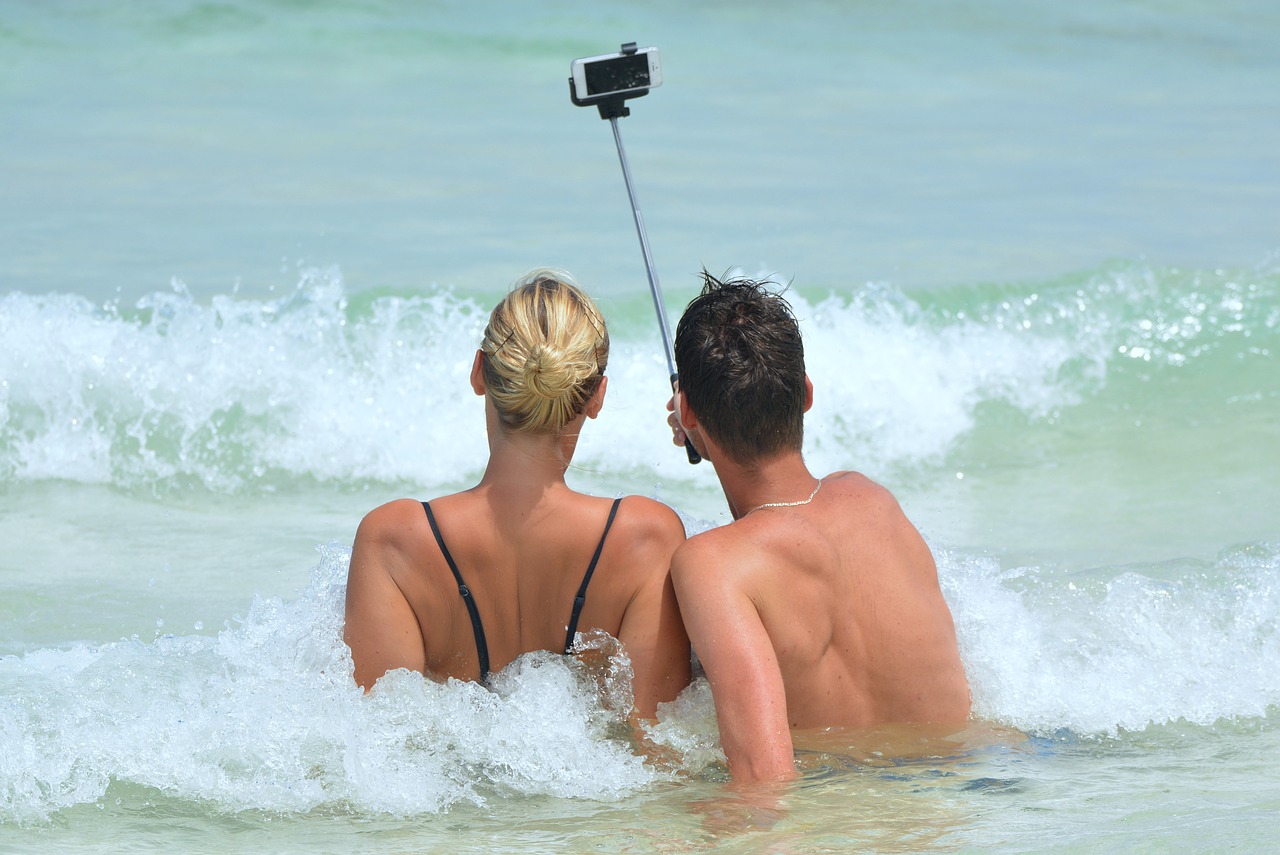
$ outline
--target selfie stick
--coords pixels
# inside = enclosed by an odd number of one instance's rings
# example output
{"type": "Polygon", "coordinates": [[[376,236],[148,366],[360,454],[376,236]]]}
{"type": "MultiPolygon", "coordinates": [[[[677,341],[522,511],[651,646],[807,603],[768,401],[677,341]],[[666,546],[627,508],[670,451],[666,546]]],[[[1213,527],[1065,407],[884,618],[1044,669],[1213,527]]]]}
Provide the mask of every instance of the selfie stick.
{"type": "MultiPolygon", "coordinates": [[[[651,293],[663,343],[672,389],[674,393],[678,376],[675,363],[673,342],[661,292],[649,246],[641,212],[635,194],[628,164],[618,125],[618,118],[630,115],[630,109],[624,105],[627,98],[640,97],[648,94],[648,89],[620,94],[610,94],[598,99],[578,99],[570,78],[571,101],[578,106],[597,106],[600,116],[610,122],[646,268],[651,293]]],[[[689,462],[695,464],[701,462],[701,456],[686,437],[685,448],[689,462]]],[[[621,45],[622,54],[635,54],[637,47],[634,42],[621,45]]]]}

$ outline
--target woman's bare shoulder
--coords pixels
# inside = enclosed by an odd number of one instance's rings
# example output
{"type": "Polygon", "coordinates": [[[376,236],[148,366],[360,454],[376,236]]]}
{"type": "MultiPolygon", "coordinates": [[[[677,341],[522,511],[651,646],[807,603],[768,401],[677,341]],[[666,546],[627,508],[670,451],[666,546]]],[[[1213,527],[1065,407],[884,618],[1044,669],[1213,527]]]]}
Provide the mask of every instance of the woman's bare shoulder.
{"type": "Polygon", "coordinates": [[[623,496],[615,524],[624,522],[630,532],[638,535],[684,540],[685,535],[684,525],[678,514],[669,506],[656,500],[638,495],[623,496]]]}
{"type": "Polygon", "coordinates": [[[375,508],[366,514],[359,525],[356,535],[356,545],[380,545],[404,548],[415,539],[421,526],[427,523],[422,503],[413,499],[403,498],[386,503],[375,508]]]}
{"type": "Polygon", "coordinates": [[[624,561],[661,566],[665,573],[671,553],[685,540],[685,530],[679,515],[665,504],[643,496],[631,495],[622,498],[609,537],[615,555],[622,556],[624,561]]]}

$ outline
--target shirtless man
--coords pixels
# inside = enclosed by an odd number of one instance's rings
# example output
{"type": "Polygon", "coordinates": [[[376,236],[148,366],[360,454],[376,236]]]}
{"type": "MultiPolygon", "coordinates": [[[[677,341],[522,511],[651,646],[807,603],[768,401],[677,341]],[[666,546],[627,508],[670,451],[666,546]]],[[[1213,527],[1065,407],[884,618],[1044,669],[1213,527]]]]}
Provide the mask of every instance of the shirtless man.
{"type": "Polygon", "coordinates": [[[749,280],[718,281],[704,273],[704,292],[689,305],[677,328],[675,347],[680,385],[669,406],[676,445],[687,438],[715,468],[735,521],[694,536],[674,552],[672,575],[682,616],[713,693],[722,746],[735,783],[782,780],[794,776],[792,729],[861,728],[892,722],[963,723],[969,715],[970,696],[950,612],[942,596],[932,554],[888,490],[856,472],[836,472],[818,479],[802,459],[803,415],[812,405],[813,387],[806,374],[798,325],[786,301],[749,280]]]}

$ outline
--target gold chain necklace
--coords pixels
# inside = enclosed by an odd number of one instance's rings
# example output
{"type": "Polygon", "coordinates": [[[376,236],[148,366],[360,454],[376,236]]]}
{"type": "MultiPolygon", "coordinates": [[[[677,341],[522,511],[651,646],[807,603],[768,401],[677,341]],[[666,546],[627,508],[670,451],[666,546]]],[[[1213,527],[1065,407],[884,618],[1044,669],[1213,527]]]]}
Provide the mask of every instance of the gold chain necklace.
{"type": "Polygon", "coordinates": [[[744,517],[755,511],[766,508],[789,507],[794,507],[807,505],[813,501],[822,485],[821,479],[819,479],[816,487],[808,498],[801,500],[789,502],[777,502],[765,503],[751,508],[742,515],[744,517]]]}

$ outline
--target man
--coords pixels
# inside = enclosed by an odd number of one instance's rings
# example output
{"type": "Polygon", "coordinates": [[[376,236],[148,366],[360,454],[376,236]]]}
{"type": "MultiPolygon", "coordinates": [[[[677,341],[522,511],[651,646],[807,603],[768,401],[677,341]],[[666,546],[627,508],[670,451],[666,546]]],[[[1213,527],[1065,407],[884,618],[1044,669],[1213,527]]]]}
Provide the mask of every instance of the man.
{"type": "Polygon", "coordinates": [[[750,279],[720,282],[704,272],[705,289],[688,307],[677,328],[675,346],[679,383],[669,407],[675,443],[683,446],[686,437],[715,468],[735,521],[692,537],[672,557],[672,573],[682,617],[712,689],[723,748],[735,783],[778,780],[794,777],[792,730],[834,727],[863,728],[890,722],[961,723],[969,717],[970,697],[949,610],[942,596],[932,555],[889,491],[856,472],[835,472],[820,479],[811,474],[802,457],[803,415],[812,405],[813,387],[805,372],[800,329],[785,300],[750,279]]]}

